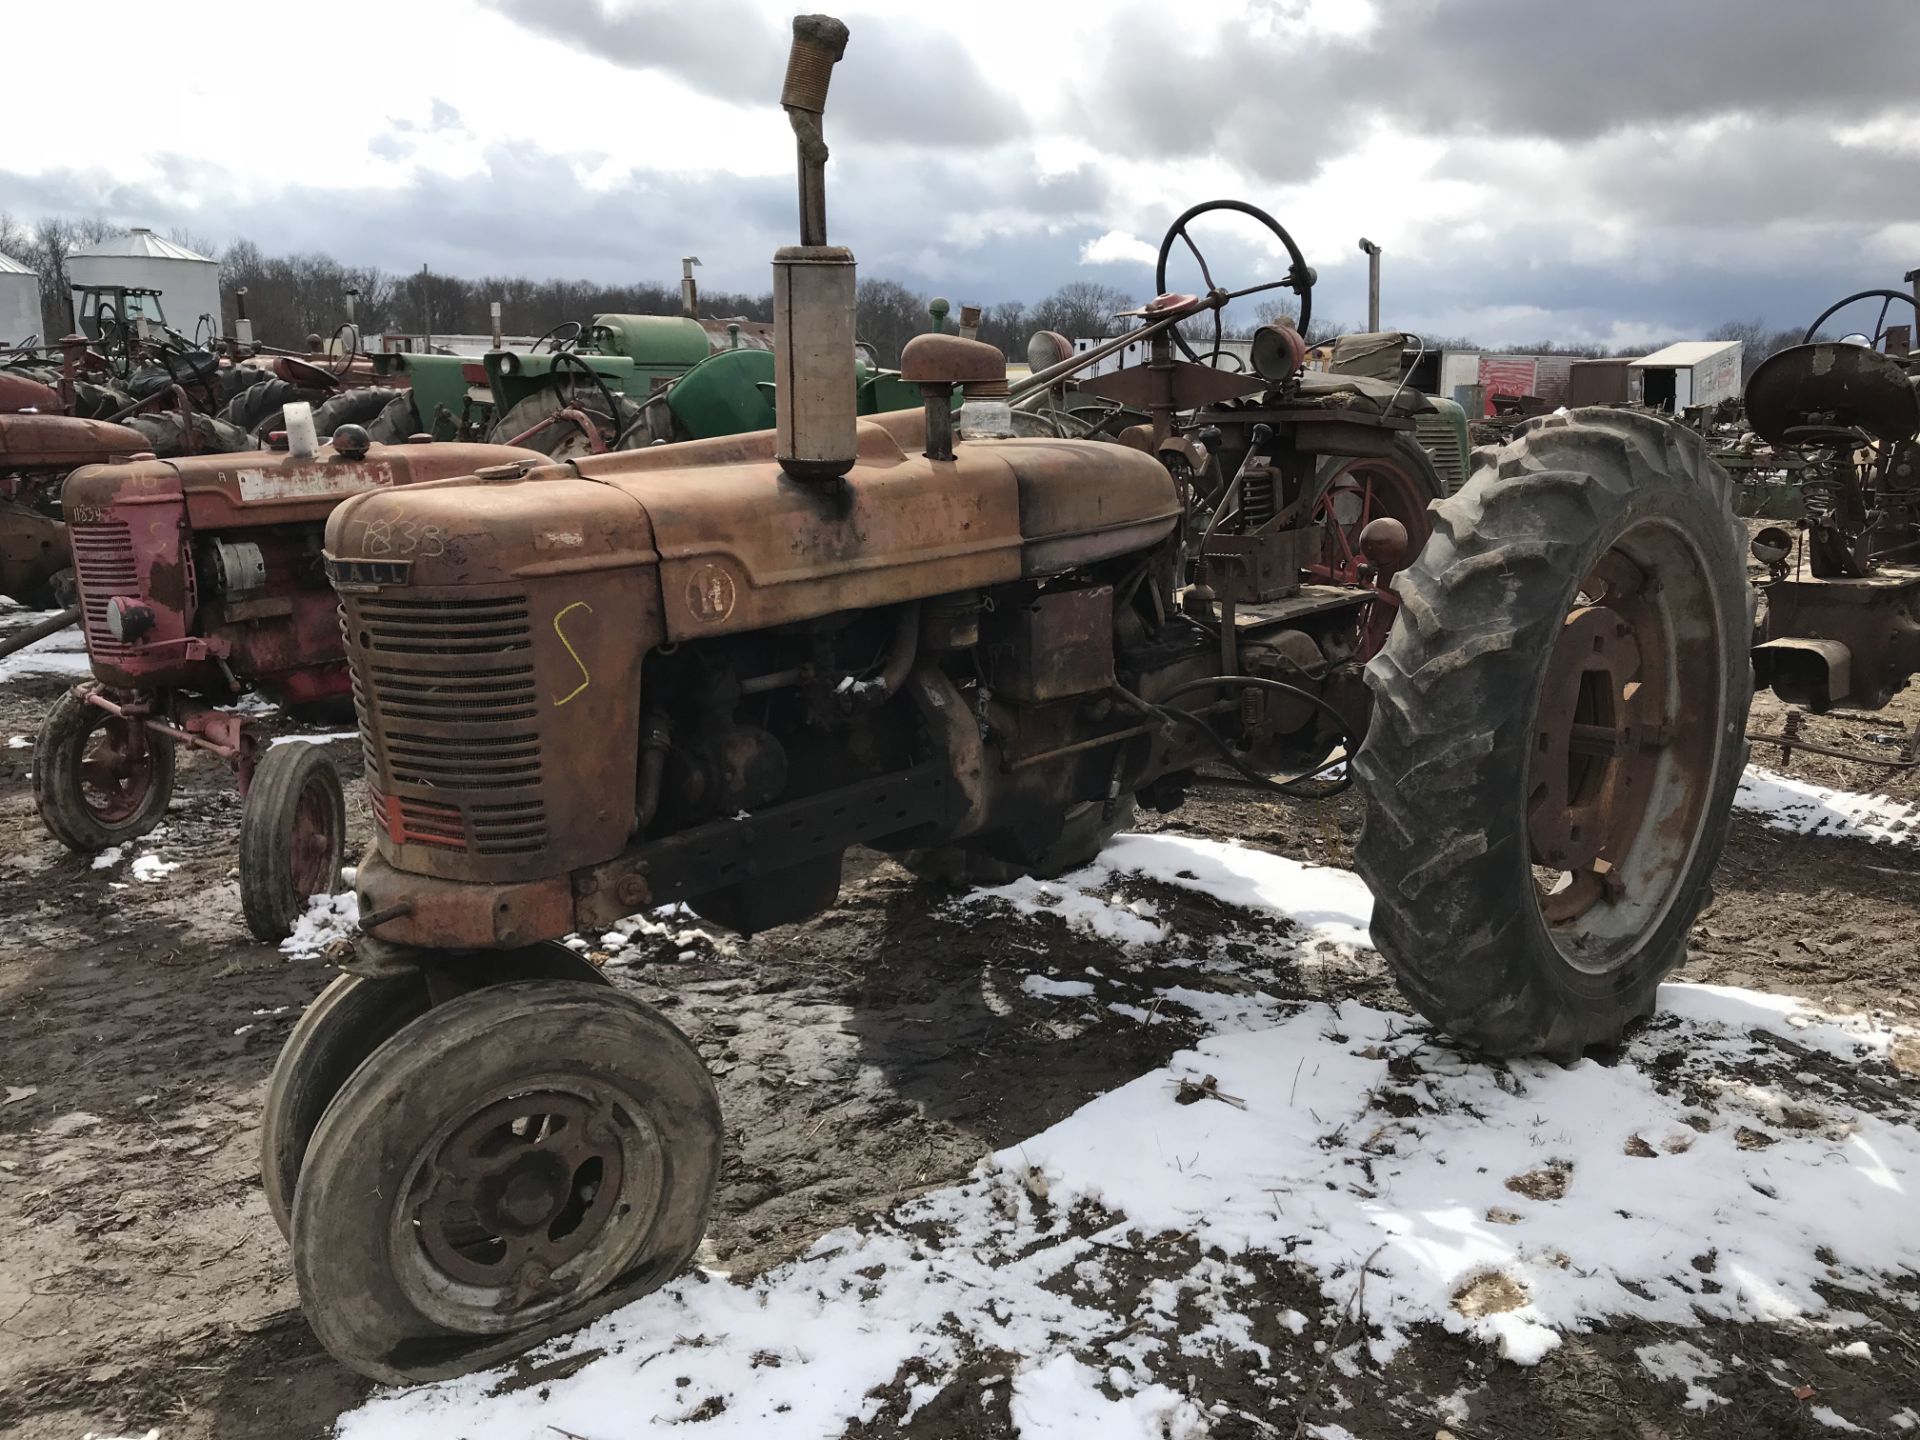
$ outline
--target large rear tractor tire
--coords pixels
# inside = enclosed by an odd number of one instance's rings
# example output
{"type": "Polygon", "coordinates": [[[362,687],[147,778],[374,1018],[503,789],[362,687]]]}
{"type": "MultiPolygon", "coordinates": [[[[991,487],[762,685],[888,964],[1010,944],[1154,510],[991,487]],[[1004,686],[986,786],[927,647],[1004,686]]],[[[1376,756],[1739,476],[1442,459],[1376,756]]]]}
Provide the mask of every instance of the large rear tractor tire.
{"type": "Polygon", "coordinates": [[[174,785],[176,754],[172,740],[149,733],[138,721],[119,718],[88,702],[84,695],[97,687],[89,685],[64,692],[49,710],[37,738],[34,756],[33,784],[36,806],[49,832],[72,851],[97,852],[145,836],[163,820],[174,785]]]}
{"type": "Polygon", "coordinates": [[[719,1099],[694,1046],[656,1010],[609,987],[565,981],[532,981],[482,988],[435,1007],[382,1042],[342,1086],[311,1138],[293,1199],[293,1267],[306,1314],[322,1343],[342,1363],[381,1382],[408,1383],[443,1378],[502,1360],[659,1287],[691,1259],[704,1232],[722,1152],[719,1099]]]}
{"type": "Polygon", "coordinates": [[[1460,1042],[1497,1056],[1539,1053],[1569,1061],[1591,1046],[1616,1044],[1629,1022],[1652,1011],[1659,982],[1679,965],[1728,832],[1732,800],[1745,762],[1753,604],[1729,482],[1695,434],[1647,415],[1597,409],[1537,420],[1482,462],[1458,495],[1435,506],[1432,538],[1394,584],[1403,606],[1389,641],[1368,669],[1375,718],[1355,764],[1370,804],[1355,860],[1375,893],[1372,936],[1413,1006],[1460,1042]]]}

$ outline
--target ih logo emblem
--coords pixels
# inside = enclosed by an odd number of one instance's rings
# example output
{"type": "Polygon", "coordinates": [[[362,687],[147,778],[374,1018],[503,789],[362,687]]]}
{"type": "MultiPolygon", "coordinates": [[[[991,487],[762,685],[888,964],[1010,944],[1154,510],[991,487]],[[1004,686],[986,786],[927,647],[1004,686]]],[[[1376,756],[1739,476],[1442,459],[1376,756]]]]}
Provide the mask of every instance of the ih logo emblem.
{"type": "Polygon", "coordinates": [[[733,613],[737,599],[735,582],[728,571],[718,564],[707,562],[698,567],[689,578],[685,594],[688,610],[696,620],[709,623],[723,622],[733,613]]]}

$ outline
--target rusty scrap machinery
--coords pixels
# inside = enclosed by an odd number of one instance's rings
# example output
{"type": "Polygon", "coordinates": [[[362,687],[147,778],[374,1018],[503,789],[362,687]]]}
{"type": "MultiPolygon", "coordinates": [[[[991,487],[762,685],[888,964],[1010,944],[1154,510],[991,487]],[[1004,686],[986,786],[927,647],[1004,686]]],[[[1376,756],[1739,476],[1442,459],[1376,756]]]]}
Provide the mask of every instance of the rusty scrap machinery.
{"type": "MultiPolygon", "coordinates": [[[[1806,512],[1799,535],[1771,525],[1754,537],[1753,554],[1767,566],[1766,607],[1754,655],[1757,682],[1790,703],[1821,713],[1833,708],[1880,709],[1920,667],[1920,356],[1911,352],[1912,325],[1887,323],[1895,301],[1920,312],[1913,295],[1894,290],[1865,290],[1838,301],[1813,322],[1801,344],[1773,354],[1756,369],[1745,391],[1748,423],[1777,455],[1791,457],[1806,512]],[[1874,331],[1849,340],[1815,340],[1828,319],[1863,301],[1880,302],[1874,331]]],[[[1914,766],[1920,730],[1911,735],[1896,759],[1816,744],[1798,734],[1797,712],[1789,712],[1787,731],[1751,738],[1877,765],[1914,766]]]]}
{"type": "MultiPolygon", "coordinates": [[[[352,958],[287,1039],[261,1124],[263,1181],[315,1332],[339,1360],[384,1381],[414,1381],[496,1362],[658,1286],[692,1257],[703,1233],[723,1146],[719,1100],[697,1053],[673,1026],[556,941],[673,900],[748,932],[808,916],[834,903],[847,847],[871,845],[913,865],[1060,869],[1089,858],[1134,803],[1172,808],[1203,765],[1226,765],[1263,789],[1324,794],[1347,782],[1328,765],[1348,753],[1371,806],[1358,857],[1377,898],[1373,934],[1417,1008],[1465,1042],[1491,1052],[1574,1056],[1649,1010],[1704,896],[1744,757],[1751,596],[1725,482],[1695,437],[1653,417],[1592,411],[1537,420],[1435,509],[1424,548],[1387,514],[1359,537],[1368,584],[1326,585],[1311,572],[1325,545],[1311,518],[1346,459],[1389,452],[1406,428],[1397,397],[1304,384],[1297,347],[1267,375],[1239,376],[1174,358],[1169,330],[1232,296],[1163,297],[1141,317],[1154,354],[1111,396],[1145,417],[1111,440],[1017,435],[1021,403],[1072,372],[1044,366],[1012,396],[999,352],[958,335],[916,338],[902,364],[925,409],[860,420],[849,366],[854,257],[826,240],[822,111],[846,28],[817,15],[799,19],[783,99],[799,141],[802,243],[776,253],[775,430],[553,464],[511,463],[433,485],[369,489],[338,506],[326,525],[326,566],[340,597],[378,837],[356,875],[361,933],[352,958]]],[[[1299,262],[1281,283],[1304,295],[1313,275],[1299,262]]]]}

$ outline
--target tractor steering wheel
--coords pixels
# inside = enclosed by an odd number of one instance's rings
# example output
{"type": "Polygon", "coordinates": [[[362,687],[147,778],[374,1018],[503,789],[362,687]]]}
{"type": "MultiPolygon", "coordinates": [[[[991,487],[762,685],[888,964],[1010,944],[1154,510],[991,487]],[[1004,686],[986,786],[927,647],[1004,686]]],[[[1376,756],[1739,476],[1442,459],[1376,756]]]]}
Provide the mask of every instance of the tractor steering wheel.
{"type": "Polygon", "coordinates": [[[1920,300],[1910,293],[1896,290],[1875,288],[1857,292],[1836,302],[1820,314],[1808,328],[1801,343],[1812,344],[1822,324],[1841,310],[1864,299],[1881,297],[1883,301],[1868,348],[1876,351],[1880,349],[1885,334],[1887,313],[1891,301],[1898,300],[1905,302],[1916,311],[1916,319],[1920,319],[1920,300]]]}
{"type": "MultiPolygon", "coordinates": [[[[1225,199],[1200,203],[1187,210],[1175,220],[1160,244],[1155,274],[1156,293],[1165,294],[1168,289],[1168,260],[1176,239],[1183,240],[1198,264],[1209,295],[1221,289],[1212,276],[1204,257],[1186,229],[1195,218],[1212,211],[1229,211],[1245,214],[1266,227],[1284,246],[1292,262],[1283,287],[1294,290],[1299,297],[1300,309],[1297,329],[1305,337],[1311,318],[1311,291],[1316,277],[1293,237],[1268,213],[1244,201],[1225,199]]],[[[1213,341],[1208,354],[1215,357],[1222,352],[1223,324],[1221,308],[1213,309],[1213,341]]],[[[1171,333],[1175,344],[1188,359],[1200,363],[1200,356],[1175,326],[1171,333]]]]}
{"type": "Polygon", "coordinates": [[[564,346],[575,342],[584,328],[582,322],[575,320],[566,320],[551,328],[535,339],[529,347],[527,354],[535,353],[543,342],[551,341],[549,348],[551,353],[557,353],[564,346]]]}

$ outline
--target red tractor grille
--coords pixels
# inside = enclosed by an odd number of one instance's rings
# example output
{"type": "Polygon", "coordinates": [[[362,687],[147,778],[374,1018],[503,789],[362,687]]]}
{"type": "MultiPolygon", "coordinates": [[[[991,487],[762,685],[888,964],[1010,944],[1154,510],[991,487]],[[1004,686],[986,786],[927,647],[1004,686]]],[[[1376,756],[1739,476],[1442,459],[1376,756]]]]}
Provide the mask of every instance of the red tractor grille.
{"type": "Polygon", "coordinates": [[[141,591],[130,527],[125,521],[106,521],[68,527],[82,601],[84,630],[90,651],[101,658],[125,656],[132,649],[115,639],[108,625],[108,604],[115,595],[139,596],[141,591]]]}
{"type": "Polygon", "coordinates": [[[372,810],[379,829],[397,843],[426,845],[444,849],[464,851],[467,847],[460,810],[455,807],[429,802],[390,798],[371,786],[369,792],[372,810]]]}
{"type": "Polygon", "coordinates": [[[377,777],[375,804],[382,828],[394,841],[463,849],[486,855],[538,852],[546,843],[540,738],[528,606],[522,595],[479,598],[419,599],[343,596],[343,619],[353,659],[353,683],[369,777],[377,777]],[[421,790],[437,792],[432,801],[418,795],[421,790]]]}

